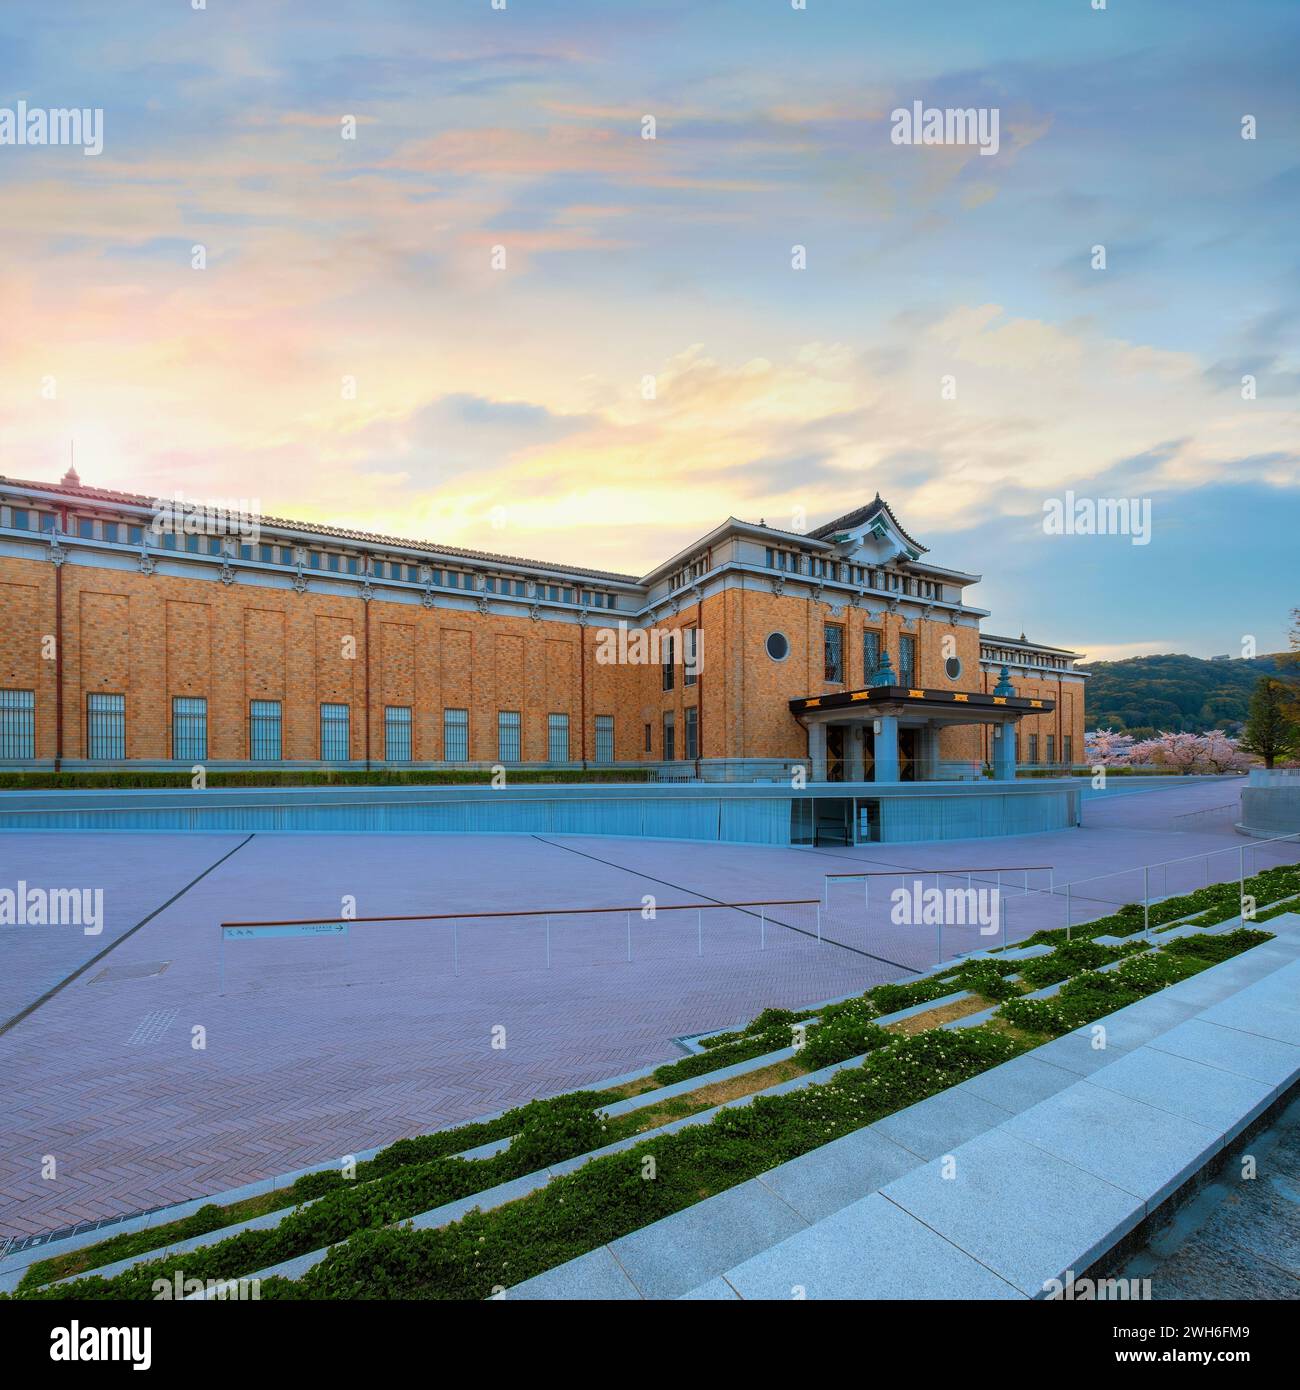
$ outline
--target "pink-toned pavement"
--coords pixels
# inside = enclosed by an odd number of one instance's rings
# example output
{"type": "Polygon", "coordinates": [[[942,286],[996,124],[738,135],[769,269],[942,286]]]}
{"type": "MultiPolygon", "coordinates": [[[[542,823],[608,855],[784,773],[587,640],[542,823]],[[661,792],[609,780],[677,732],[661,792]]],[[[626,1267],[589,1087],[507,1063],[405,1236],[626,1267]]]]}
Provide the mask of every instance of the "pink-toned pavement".
{"type": "MultiPolygon", "coordinates": [[[[179,891],[178,898],[0,1037],[0,1232],[19,1236],[197,1197],[680,1056],[672,1038],[741,1022],[767,1005],[804,1006],[923,968],[935,960],[934,930],[892,925],[884,891],[864,906],[860,884],[833,885],[821,912],[811,905],[755,914],[716,909],[716,902],[822,897],[827,872],[991,866],[973,881],[991,885],[994,865],[1052,865],[1056,893],[1043,872],[1005,899],[1010,940],[1063,922],[1063,884],[1075,881],[1075,922],[1142,895],[1140,865],[1191,855],[1190,864],[1165,871],[1168,892],[1237,876],[1239,846],[1248,844],[1248,872],[1300,855],[1236,837],[1229,817],[1175,818],[1221,807],[1240,786],[1202,785],[1088,801],[1083,830],[995,840],[820,850],[588,837],[369,835],[255,836],[12,833],[0,837],[4,880],[103,886],[112,927],[97,939],[70,928],[12,928],[1,935],[7,1019],[179,891]],[[354,926],[346,938],[220,942],[220,922],[313,917],[336,921],[352,897],[357,915],[509,911],[531,914],[485,922],[354,926]],[[639,907],[646,896],[663,905],[699,904],[696,912],[552,918],[549,969],[542,908],[639,907]],[[165,963],[162,972],[132,979],[100,976],[165,963]]],[[[944,940],[944,954],[993,944],[970,934],[944,940]]]]}

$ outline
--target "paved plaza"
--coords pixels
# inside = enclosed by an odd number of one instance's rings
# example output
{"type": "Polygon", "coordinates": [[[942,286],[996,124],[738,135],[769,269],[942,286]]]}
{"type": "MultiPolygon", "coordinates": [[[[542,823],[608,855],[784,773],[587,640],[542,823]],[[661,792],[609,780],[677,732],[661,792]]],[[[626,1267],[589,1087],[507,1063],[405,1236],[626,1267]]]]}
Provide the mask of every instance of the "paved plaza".
{"type": "MultiPolygon", "coordinates": [[[[1007,939],[1064,923],[1066,884],[1075,923],[1142,896],[1145,879],[1152,897],[1238,876],[1243,845],[1246,872],[1299,858],[1295,845],[1270,848],[1232,832],[1239,780],[1088,799],[1083,829],[993,840],[820,850],[594,837],[9,833],[0,837],[0,884],[104,887],[105,925],[98,936],[74,927],[2,927],[0,990],[0,1235],[21,1236],[200,1196],[681,1056],[674,1038],[747,1020],[766,1005],[798,1007],[903,978],[935,961],[935,928],[892,924],[887,879],[826,884],[827,873],[972,870],[974,885],[995,886],[999,870],[1034,867],[1002,876],[1007,939]],[[511,912],[518,917],[354,926],[345,937],[221,941],[221,922],[338,917],[352,898],[357,916],[511,912]],[[785,906],[724,910],[718,904],[763,900],[785,906]],[[647,897],[661,909],[652,921],[639,916],[647,897]],[[1143,866],[1177,859],[1185,862],[1144,875],[1143,866]],[[57,1163],[54,1179],[41,1176],[48,1155],[57,1163]],[[565,917],[565,907],[610,911],[565,917]]],[[[944,955],[993,944],[970,929],[944,938],[944,955]]]]}

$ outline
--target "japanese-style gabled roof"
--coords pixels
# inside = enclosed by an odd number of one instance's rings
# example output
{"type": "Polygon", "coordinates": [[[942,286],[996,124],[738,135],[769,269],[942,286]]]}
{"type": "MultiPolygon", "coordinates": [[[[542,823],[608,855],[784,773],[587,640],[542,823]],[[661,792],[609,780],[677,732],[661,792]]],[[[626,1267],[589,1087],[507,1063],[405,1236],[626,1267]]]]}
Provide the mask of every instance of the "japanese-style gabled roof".
{"type": "MultiPolygon", "coordinates": [[[[266,516],[259,519],[262,526],[364,544],[377,544],[472,561],[531,568],[599,580],[639,585],[638,576],[541,561],[326,525],[266,516]]],[[[87,486],[19,479],[0,475],[0,483],[63,496],[86,502],[98,502],[151,509],[157,500],[152,497],[87,486]]]]}
{"type": "Polygon", "coordinates": [[[819,527],[812,530],[810,534],[816,539],[825,539],[835,534],[856,529],[883,514],[907,543],[920,553],[925,553],[928,548],[910,536],[901,525],[887,503],[877,493],[872,502],[819,527]]]}

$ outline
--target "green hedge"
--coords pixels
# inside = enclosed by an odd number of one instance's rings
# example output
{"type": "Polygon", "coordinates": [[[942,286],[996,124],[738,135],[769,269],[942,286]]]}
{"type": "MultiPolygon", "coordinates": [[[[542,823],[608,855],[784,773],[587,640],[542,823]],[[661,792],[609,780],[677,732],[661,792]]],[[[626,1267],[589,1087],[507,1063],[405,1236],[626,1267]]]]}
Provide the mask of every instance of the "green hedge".
{"type": "MultiPolygon", "coordinates": [[[[1151,903],[1149,910],[1149,923],[1153,927],[1189,918],[1199,925],[1213,925],[1226,920],[1240,910],[1240,890],[1237,881],[1229,881],[1151,903]]],[[[1300,892],[1300,865],[1286,865],[1261,871],[1245,880],[1245,890],[1260,907],[1300,892]]],[[[1141,903],[1127,904],[1114,913],[1073,927],[1069,933],[1070,941],[1090,940],[1099,935],[1131,936],[1144,930],[1144,909],[1141,903]]],[[[1068,940],[1065,927],[1037,931],[1019,945],[1044,944],[1055,947],[1068,940]]]]}
{"type": "Polygon", "coordinates": [[[1014,1026],[1033,1033],[1056,1037],[1077,1029],[1262,942],[1271,939],[1270,933],[1240,928],[1234,932],[1198,938],[1181,938],[1125,961],[1116,970],[1103,973],[1088,969],[1067,979],[1055,997],[1040,1000],[1020,999],[1003,1002],[997,1014],[1014,1026]]]}

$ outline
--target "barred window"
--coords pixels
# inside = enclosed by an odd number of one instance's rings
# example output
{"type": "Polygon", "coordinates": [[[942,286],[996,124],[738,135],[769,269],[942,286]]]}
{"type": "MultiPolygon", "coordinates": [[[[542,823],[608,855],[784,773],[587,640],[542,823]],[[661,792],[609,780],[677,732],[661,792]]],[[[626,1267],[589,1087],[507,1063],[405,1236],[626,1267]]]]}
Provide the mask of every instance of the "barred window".
{"type": "Polygon", "coordinates": [[[250,759],[262,761],[279,761],[282,757],[282,708],[280,701],[255,700],[250,702],[250,759]]]}
{"type": "Polygon", "coordinates": [[[670,634],[663,637],[661,650],[662,660],[662,691],[670,691],[674,690],[674,668],[673,664],[674,648],[674,636],[670,634]]]}
{"type": "Polygon", "coordinates": [[[0,689],[0,759],[30,759],[35,757],[35,745],[34,690],[0,689]]]}
{"type": "Polygon", "coordinates": [[[521,761],[521,719],[519,711],[498,711],[498,761],[502,763],[512,763],[521,761]]]}
{"type": "Polygon", "coordinates": [[[396,706],[385,706],[385,760],[391,762],[406,762],[412,760],[412,707],[396,706]]]}
{"type": "Polygon", "coordinates": [[[662,751],[663,760],[670,761],[675,760],[675,721],[673,712],[665,712],[663,716],[662,751]]]}
{"type": "Polygon", "coordinates": [[[830,683],[843,683],[843,626],[827,623],[824,627],[824,680],[830,683]]]}
{"type": "Polygon", "coordinates": [[[467,709],[444,708],[444,760],[449,762],[468,761],[469,755],[469,722],[467,709]]]}
{"type": "Polygon", "coordinates": [[[123,694],[92,693],[87,696],[87,756],[91,759],[125,759],[125,698],[123,694]]]}
{"type": "Polygon", "coordinates": [[[881,636],[879,632],[867,629],[863,634],[863,672],[864,682],[869,684],[880,664],[881,636]]]}
{"type": "Polygon", "coordinates": [[[1030,734],[1028,737],[1028,761],[1032,764],[1038,763],[1039,743],[1039,734],[1030,734]]]}
{"type": "Polygon", "coordinates": [[[694,705],[686,708],[684,712],[685,724],[684,728],[685,742],[684,755],[687,760],[694,760],[699,756],[698,745],[698,708],[694,705]]]}
{"type": "Polygon", "coordinates": [[[1072,735],[1062,735],[1062,761],[1067,764],[1073,764],[1072,747],[1072,735]]]}
{"type": "Polygon", "coordinates": [[[914,685],[916,680],[915,667],[916,643],[915,637],[906,635],[899,635],[899,678],[901,684],[909,686],[914,685]]]}
{"type": "Polygon", "coordinates": [[[320,707],[320,744],[322,761],[347,761],[350,755],[350,707],[346,704],[322,703],[320,707]]]}
{"type": "Polygon", "coordinates": [[[684,672],[683,686],[692,686],[696,684],[699,674],[699,628],[688,628],[683,632],[684,644],[683,652],[684,672]]]}
{"type": "Polygon", "coordinates": [[[1055,763],[1055,734],[1048,734],[1046,737],[1046,761],[1050,764],[1055,763]]]}
{"type": "Polygon", "coordinates": [[[614,721],[611,715],[597,715],[595,719],[595,759],[597,763],[612,763],[614,759],[614,721]]]}
{"type": "Polygon", "coordinates": [[[172,703],[172,758],[188,762],[201,762],[207,758],[207,703],[205,698],[187,697],[174,697],[172,703]]]}
{"type": "Polygon", "coordinates": [[[552,713],[548,717],[548,762],[569,762],[569,715],[552,713]]]}

